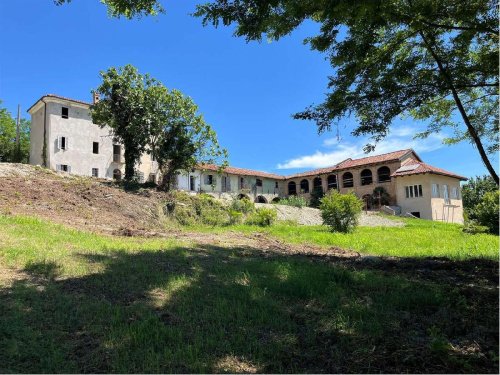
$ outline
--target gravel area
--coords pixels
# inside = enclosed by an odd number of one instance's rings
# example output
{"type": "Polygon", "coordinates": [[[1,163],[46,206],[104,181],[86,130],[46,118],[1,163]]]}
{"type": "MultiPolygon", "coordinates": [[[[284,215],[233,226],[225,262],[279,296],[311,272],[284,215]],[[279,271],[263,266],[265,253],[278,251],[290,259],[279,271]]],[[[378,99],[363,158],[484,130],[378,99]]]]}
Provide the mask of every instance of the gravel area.
{"type": "MultiPolygon", "coordinates": [[[[307,207],[298,208],[292,206],[256,203],[256,207],[273,207],[277,210],[278,216],[278,220],[288,220],[295,221],[301,225],[321,225],[322,221],[319,209],[307,207]]],[[[394,226],[399,227],[404,226],[404,222],[389,219],[381,215],[377,212],[363,212],[360,219],[360,226],[394,226]]]]}

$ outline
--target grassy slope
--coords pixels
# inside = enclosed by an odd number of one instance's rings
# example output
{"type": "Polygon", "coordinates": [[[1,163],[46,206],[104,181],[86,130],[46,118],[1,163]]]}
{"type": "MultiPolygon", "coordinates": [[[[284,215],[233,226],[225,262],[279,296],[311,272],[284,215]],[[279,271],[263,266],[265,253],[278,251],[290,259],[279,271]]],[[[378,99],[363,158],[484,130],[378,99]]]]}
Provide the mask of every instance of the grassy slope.
{"type": "MultiPolygon", "coordinates": [[[[479,290],[465,294],[455,286],[420,281],[404,273],[397,275],[369,269],[355,269],[310,261],[306,258],[278,256],[263,258],[258,249],[229,249],[158,240],[107,237],[76,231],[32,218],[0,216],[0,273],[9,269],[22,270],[22,275],[2,282],[0,295],[0,372],[244,372],[253,371],[276,372],[486,372],[498,370],[495,342],[498,332],[498,314],[495,291],[479,290]]],[[[286,234],[283,228],[277,227],[276,232],[286,234]]]]}
{"type": "Polygon", "coordinates": [[[266,228],[261,228],[243,225],[232,227],[214,229],[196,228],[198,230],[236,230],[246,233],[258,231],[270,234],[286,242],[315,244],[323,246],[336,246],[355,250],[367,254],[407,257],[447,257],[451,259],[464,259],[479,258],[498,259],[499,237],[494,235],[484,234],[471,235],[463,232],[460,225],[412,219],[399,219],[405,221],[405,227],[358,227],[352,234],[332,233],[325,226],[303,226],[280,224],[266,228]]]}

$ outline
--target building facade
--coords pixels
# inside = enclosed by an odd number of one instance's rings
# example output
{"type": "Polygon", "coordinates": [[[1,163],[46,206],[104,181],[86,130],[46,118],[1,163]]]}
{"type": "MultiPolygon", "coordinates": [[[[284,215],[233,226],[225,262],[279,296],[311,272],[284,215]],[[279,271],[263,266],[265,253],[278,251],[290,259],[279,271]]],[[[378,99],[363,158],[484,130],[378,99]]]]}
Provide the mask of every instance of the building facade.
{"type": "MultiPolygon", "coordinates": [[[[390,212],[433,220],[458,223],[463,223],[463,208],[459,182],[467,178],[426,164],[411,148],[358,159],[348,159],[328,167],[285,176],[252,170],[232,167],[221,169],[214,165],[201,165],[189,171],[181,171],[178,175],[176,184],[178,189],[197,193],[204,192],[220,198],[247,198],[255,202],[269,203],[294,195],[301,195],[308,201],[315,190],[324,193],[334,189],[342,193],[352,192],[365,201],[365,209],[382,207],[390,212]]],[[[107,126],[101,127],[92,123],[90,112],[91,104],[54,95],[44,95],[28,111],[32,116],[31,129],[30,164],[39,165],[55,170],[80,175],[119,180],[124,172],[124,147],[114,140],[111,129],[107,126]]],[[[160,177],[157,163],[145,153],[136,167],[138,180],[157,182],[160,177]]]]}

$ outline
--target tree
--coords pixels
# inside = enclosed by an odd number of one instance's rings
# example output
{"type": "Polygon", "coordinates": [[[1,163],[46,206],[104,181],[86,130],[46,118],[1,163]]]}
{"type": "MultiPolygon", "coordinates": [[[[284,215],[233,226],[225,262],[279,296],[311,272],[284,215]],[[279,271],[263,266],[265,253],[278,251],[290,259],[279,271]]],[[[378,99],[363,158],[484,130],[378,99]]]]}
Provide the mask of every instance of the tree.
{"type": "MultiPolygon", "coordinates": [[[[237,24],[235,35],[245,37],[247,41],[260,40],[265,33],[269,39],[277,40],[290,33],[305,20],[312,20],[321,24],[320,34],[305,40],[313,49],[327,53],[335,74],[329,80],[329,92],[324,103],[309,107],[302,112],[295,114],[294,118],[316,121],[319,133],[328,130],[347,115],[354,114],[360,123],[353,131],[354,135],[370,135],[375,143],[383,139],[390,131],[390,125],[397,116],[411,115],[414,119],[432,119],[426,131],[415,135],[423,138],[446,127],[453,127],[454,135],[445,141],[450,144],[465,140],[470,141],[477,149],[484,164],[497,185],[499,181],[488,155],[499,149],[498,126],[498,4],[496,0],[470,0],[466,1],[448,0],[360,0],[356,1],[336,0],[301,1],[293,0],[216,0],[198,7],[195,15],[202,18],[204,24],[223,25],[237,24]]],[[[364,151],[372,151],[376,145],[368,144],[364,151]]]]}
{"type": "Polygon", "coordinates": [[[497,186],[491,177],[492,176],[483,176],[481,177],[477,176],[474,178],[470,178],[462,187],[462,197],[464,209],[467,214],[468,218],[472,220],[476,220],[477,218],[474,212],[475,208],[480,204],[482,200],[484,195],[489,192],[493,192],[499,189],[497,186]]]}
{"type": "MultiPolygon", "coordinates": [[[[100,2],[106,5],[108,10],[108,14],[112,17],[120,18],[120,16],[124,16],[129,19],[137,17],[152,15],[153,16],[165,12],[158,0],[100,0],[100,2]]],[[[56,5],[63,5],[71,2],[73,0],[53,0],[56,5]]]]}
{"type": "Polygon", "coordinates": [[[345,233],[352,232],[357,225],[363,208],[363,202],[352,192],[343,195],[336,190],[330,190],[321,200],[320,209],[322,218],[325,225],[328,225],[333,232],[341,232],[345,233]]]}
{"type": "Polygon", "coordinates": [[[127,65],[118,69],[114,67],[100,73],[103,83],[95,90],[100,96],[100,100],[95,104],[91,106],[92,121],[102,127],[106,125],[112,128],[114,138],[124,146],[125,172],[124,180],[132,181],[135,174],[135,166],[140,160],[142,153],[146,151],[149,132],[147,125],[150,120],[150,113],[148,113],[146,96],[149,89],[160,84],[148,75],[141,75],[136,68],[131,65],[127,65]]]}
{"type": "Polygon", "coordinates": [[[16,121],[7,110],[6,108],[0,108],[0,162],[14,162],[29,163],[30,134],[30,121],[25,119],[20,119],[20,136],[19,149],[16,144],[16,121]]]}
{"type": "Polygon", "coordinates": [[[149,151],[157,160],[162,176],[161,188],[167,190],[171,188],[175,176],[182,170],[189,170],[197,164],[214,164],[227,156],[227,151],[220,148],[214,131],[205,121],[202,115],[198,113],[198,108],[191,98],[185,96],[178,90],[169,90],[161,85],[150,87],[146,96],[148,112],[150,115],[148,132],[149,136],[148,143],[149,151]]]}
{"type": "Polygon", "coordinates": [[[499,233],[499,191],[495,190],[496,191],[490,191],[485,193],[480,202],[474,210],[477,222],[482,226],[486,226],[491,233],[498,235],[499,233]]]}

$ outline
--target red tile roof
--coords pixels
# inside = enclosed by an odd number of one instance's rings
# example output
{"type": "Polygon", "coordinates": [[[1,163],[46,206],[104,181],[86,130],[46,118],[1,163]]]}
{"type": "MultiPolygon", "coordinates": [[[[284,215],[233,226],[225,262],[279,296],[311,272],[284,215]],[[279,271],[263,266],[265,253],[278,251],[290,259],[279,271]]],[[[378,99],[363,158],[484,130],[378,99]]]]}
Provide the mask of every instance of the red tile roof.
{"type": "MultiPolygon", "coordinates": [[[[258,171],[240,168],[232,167],[228,166],[223,169],[223,173],[233,174],[237,175],[252,176],[258,177],[275,179],[284,180],[286,177],[282,176],[265,172],[258,171]]],[[[205,164],[203,165],[199,165],[197,168],[205,170],[218,171],[219,167],[215,165],[211,164],[205,164]]]]}
{"type": "Polygon", "coordinates": [[[27,111],[28,112],[40,101],[45,98],[52,98],[69,101],[88,106],[92,105],[91,103],[78,100],[65,97],[53,94],[45,94],[32,105],[27,111]]]}
{"type": "Polygon", "coordinates": [[[287,176],[287,178],[293,178],[310,176],[333,172],[345,169],[352,168],[374,164],[381,163],[385,163],[400,160],[404,156],[410,153],[414,154],[419,161],[421,159],[415,153],[412,149],[405,149],[383,154],[375,155],[357,159],[353,159],[349,158],[337,164],[332,166],[299,173],[287,176]]]}
{"type": "Polygon", "coordinates": [[[396,177],[421,174],[430,173],[452,177],[462,180],[467,180],[467,178],[445,170],[427,164],[422,162],[418,162],[411,165],[407,165],[400,168],[393,173],[390,177],[396,177]]]}

